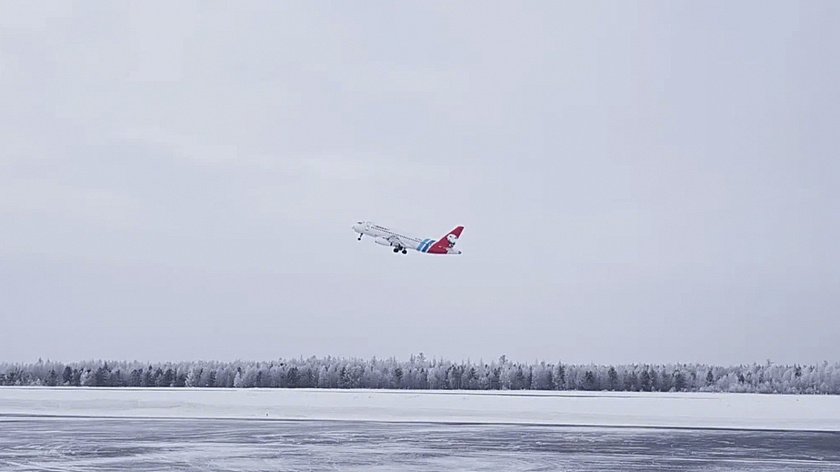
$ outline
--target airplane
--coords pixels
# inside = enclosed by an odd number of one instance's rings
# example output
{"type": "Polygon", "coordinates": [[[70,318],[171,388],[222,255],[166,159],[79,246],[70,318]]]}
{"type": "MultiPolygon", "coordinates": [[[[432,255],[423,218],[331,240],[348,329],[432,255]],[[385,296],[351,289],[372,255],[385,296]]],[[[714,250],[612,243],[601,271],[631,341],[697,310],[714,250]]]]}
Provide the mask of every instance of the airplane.
{"type": "Polygon", "coordinates": [[[351,227],[355,232],[359,233],[358,241],[365,235],[371,236],[377,244],[393,247],[393,252],[405,254],[409,248],[423,253],[436,254],[461,254],[461,250],[453,249],[464,228],[462,225],[457,227],[438,240],[408,236],[394,230],[381,226],[369,221],[360,221],[351,227]]]}

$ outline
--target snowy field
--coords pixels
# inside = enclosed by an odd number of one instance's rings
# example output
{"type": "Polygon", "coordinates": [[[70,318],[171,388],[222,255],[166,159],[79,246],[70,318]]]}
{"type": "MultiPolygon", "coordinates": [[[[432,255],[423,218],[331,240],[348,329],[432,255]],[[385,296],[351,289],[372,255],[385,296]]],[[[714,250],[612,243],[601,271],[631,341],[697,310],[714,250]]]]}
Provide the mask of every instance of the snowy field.
{"type": "Polygon", "coordinates": [[[541,392],[489,392],[293,390],[14,388],[0,388],[0,472],[57,471],[83,472],[105,470],[162,471],[294,471],[317,470],[354,471],[397,470],[438,471],[604,471],[840,471],[840,397],[704,394],[541,392]]]}
{"type": "Polygon", "coordinates": [[[718,430],[685,430],[509,425],[462,425],[423,423],[391,423],[327,421],[272,421],[203,419],[8,418],[0,423],[0,470],[7,472],[51,471],[86,472],[119,470],[144,471],[369,471],[413,471],[436,472],[473,471],[737,471],[807,472],[840,470],[840,433],[718,430]]]}
{"type": "Polygon", "coordinates": [[[0,391],[0,415],[165,418],[196,418],[326,420],[454,423],[711,428],[830,431],[840,431],[840,396],[776,395],[707,393],[548,392],[536,391],[447,391],[272,389],[196,389],[174,388],[148,389],[113,388],[90,388],[2,387],[0,391]]]}

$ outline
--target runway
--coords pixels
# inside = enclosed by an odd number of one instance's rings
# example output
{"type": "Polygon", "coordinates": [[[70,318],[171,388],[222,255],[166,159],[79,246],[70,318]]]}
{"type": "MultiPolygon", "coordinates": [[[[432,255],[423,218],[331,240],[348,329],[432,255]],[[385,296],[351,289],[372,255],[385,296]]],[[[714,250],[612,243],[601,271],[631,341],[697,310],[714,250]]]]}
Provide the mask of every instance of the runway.
{"type": "Polygon", "coordinates": [[[91,471],[114,470],[151,471],[369,471],[386,470],[447,471],[687,471],[840,471],[840,432],[544,426],[482,424],[409,423],[354,421],[290,421],[286,420],[94,418],[19,416],[0,416],[0,470],[12,472],[35,471],[91,471]]]}

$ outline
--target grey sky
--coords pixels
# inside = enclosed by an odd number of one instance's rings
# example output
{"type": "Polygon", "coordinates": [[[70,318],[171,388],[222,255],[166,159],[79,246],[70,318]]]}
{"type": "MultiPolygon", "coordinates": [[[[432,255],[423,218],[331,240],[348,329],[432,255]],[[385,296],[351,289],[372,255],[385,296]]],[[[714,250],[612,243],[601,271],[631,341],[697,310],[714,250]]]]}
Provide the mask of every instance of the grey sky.
{"type": "Polygon", "coordinates": [[[840,5],[836,2],[218,2],[17,2],[0,4],[0,359],[266,359],[315,355],[402,357],[422,351],[429,356],[582,362],[809,362],[840,359],[840,111],[840,5]],[[426,237],[439,237],[456,225],[465,224],[458,257],[398,256],[368,241],[356,242],[350,224],[364,218],[426,237]]]}

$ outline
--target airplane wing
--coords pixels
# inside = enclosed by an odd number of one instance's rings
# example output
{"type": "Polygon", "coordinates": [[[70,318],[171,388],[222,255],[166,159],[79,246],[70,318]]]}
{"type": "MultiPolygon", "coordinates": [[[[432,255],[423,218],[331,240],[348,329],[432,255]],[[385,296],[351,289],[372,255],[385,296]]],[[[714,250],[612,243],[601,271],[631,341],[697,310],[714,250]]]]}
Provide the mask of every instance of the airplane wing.
{"type": "Polygon", "coordinates": [[[403,248],[407,247],[401,240],[398,236],[394,235],[391,236],[387,238],[387,239],[393,247],[403,248]]]}

